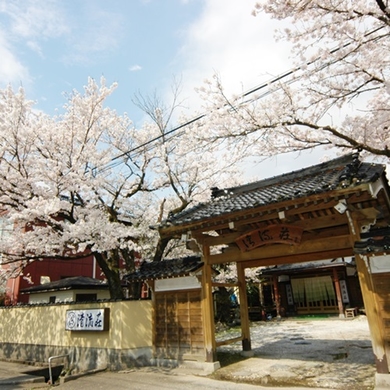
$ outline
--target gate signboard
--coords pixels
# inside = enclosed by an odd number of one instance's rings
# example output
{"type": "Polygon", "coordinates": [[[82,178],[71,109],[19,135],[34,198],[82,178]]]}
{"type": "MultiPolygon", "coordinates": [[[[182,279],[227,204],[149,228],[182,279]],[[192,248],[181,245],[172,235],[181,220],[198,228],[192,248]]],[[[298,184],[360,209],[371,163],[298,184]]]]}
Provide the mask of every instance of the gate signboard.
{"type": "Polygon", "coordinates": [[[72,331],[107,331],[109,328],[109,308],[104,308],[100,309],[84,309],[66,310],[66,324],[65,329],[72,331]]]}
{"type": "Polygon", "coordinates": [[[279,225],[270,225],[265,228],[255,230],[244,235],[238,238],[236,242],[241,251],[249,251],[258,247],[269,244],[281,243],[283,244],[298,245],[301,241],[303,230],[302,228],[295,226],[285,225],[281,224],[279,225]]]}

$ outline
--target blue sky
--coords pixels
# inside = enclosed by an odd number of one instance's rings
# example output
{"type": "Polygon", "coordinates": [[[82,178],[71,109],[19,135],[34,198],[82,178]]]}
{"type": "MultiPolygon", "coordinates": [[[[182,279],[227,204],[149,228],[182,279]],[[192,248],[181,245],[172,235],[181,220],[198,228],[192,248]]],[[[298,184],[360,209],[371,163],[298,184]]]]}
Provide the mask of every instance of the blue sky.
{"type": "Polygon", "coordinates": [[[201,85],[204,79],[211,78],[214,72],[218,72],[232,92],[250,88],[289,67],[281,45],[274,44],[272,22],[250,15],[255,1],[249,0],[36,0],[0,0],[0,72],[1,88],[10,83],[16,88],[21,84],[26,90],[27,96],[37,102],[37,107],[51,114],[65,103],[62,93],[76,89],[81,90],[89,76],[98,79],[103,75],[109,83],[118,82],[119,87],[108,104],[113,108],[137,116],[132,100],[137,90],[146,95],[156,91],[163,96],[171,84],[173,77],[182,78],[183,98],[188,99],[189,111],[197,98],[194,88],[201,85]]]}
{"type": "MultiPolygon", "coordinates": [[[[265,15],[251,16],[256,0],[0,0],[0,89],[10,84],[16,89],[22,84],[29,99],[36,101],[36,108],[52,115],[63,106],[66,101],[63,95],[75,89],[81,91],[89,76],[98,80],[103,75],[109,84],[117,82],[119,86],[107,103],[119,113],[127,112],[130,118],[138,125],[143,121],[143,113],[131,102],[138,91],[145,96],[156,93],[169,100],[169,91],[174,77],[182,79],[182,97],[187,107],[186,115],[191,116],[200,105],[194,88],[201,86],[205,79],[210,79],[215,72],[219,74],[228,93],[241,93],[291,68],[288,45],[284,42],[274,42],[274,29],[281,26],[265,15]]],[[[274,174],[291,170],[291,161],[279,158],[272,169],[274,174]]],[[[296,166],[309,165],[301,157],[296,166]]]]}

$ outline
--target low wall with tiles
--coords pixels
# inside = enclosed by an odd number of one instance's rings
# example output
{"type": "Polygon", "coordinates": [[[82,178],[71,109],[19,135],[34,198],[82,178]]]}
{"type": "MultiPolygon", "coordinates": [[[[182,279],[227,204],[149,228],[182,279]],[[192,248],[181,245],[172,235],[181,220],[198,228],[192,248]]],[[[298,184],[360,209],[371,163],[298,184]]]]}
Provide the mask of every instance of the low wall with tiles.
{"type": "Polygon", "coordinates": [[[50,356],[67,355],[68,369],[75,373],[85,371],[108,368],[114,370],[151,364],[152,354],[152,301],[129,301],[125,300],[113,302],[109,301],[80,304],[29,305],[18,307],[8,307],[0,308],[0,360],[43,363],[47,363],[50,356]],[[104,316],[106,329],[91,326],[100,323],[99,316],[104,316]]]}

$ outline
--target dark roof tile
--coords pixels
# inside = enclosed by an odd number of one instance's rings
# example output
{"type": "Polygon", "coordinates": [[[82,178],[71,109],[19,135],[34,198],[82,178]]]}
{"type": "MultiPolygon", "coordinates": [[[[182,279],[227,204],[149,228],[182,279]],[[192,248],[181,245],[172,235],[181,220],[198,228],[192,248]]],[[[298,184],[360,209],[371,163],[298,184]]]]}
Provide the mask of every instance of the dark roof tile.
{"type": "Polygon", "coordinates": [[[74,289],[98,289],[96,288],[107,289],[109,284],[101,280],[88,277],[80,276],[76,276],[74,277],[65,278],[60,280],[38,285],[35,285],[21,290],[21,293],[31,293],[49,291],[54,291],[74,289]]]}
{"type": "Polygon", "coordinates": [[[173,216],[169,216],[167,220],[163,222],[162,227],[169,224],[179,226],[191,222],[199,221],[235,212],[272,204],[278,202],[285,201],[344,188],[353,187],[359,184],[373,182],[377,180],[386,168],[380,164],[364,163],[359,160],[358,153],[344,156],[327,162],[289,173],[245,185],[224,189],[212,188],[212,201],[198,204],[173,216]]]}
{"type": "Polygon", "coordinates": [[[375,252],[388,252],[390,249],[390,226],[379,228],[373,228],[368,231],[361,234],[361,240],[354,243],[354,253],[359,254],[369,254],[375,252]]]}
{"type": "Polygon", "coordinates": [[[264,268],[259,271],[259,276],[266,275],[270,275],[286,273],[286,274],[293,273],[298,273],[302,271],[315,270],[322,269],[326,269],[334,267],[343,267],[341,266],[350,267],[355,267],[354,262],[349,261],[345,261],[341,258],[337,258],[335,259],[330,259],[319,261],[304,262],[300,263],[285,264],[269,267],[264,268]]]}
{"type": "Polygon", "coordinates": [[[143,262],[139,270],[131,274],[125,275],[124,280],[133,281],[138,281],[158,279],[169,278],[189,275],[191,273],[196,271],[202,267],[203,263],[199,256],[193,256],[177,259],[167,259],[162,261],[148,262],[147,261],[143,262]]]}

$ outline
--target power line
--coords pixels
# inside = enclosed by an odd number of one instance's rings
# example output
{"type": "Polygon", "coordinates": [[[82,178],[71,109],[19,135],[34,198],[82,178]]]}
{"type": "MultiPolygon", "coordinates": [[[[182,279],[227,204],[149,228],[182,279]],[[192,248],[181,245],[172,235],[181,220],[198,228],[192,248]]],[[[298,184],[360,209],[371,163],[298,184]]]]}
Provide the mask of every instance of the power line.
{"type": "MultiPolygon", "coordinates": [[[[114,162],[124,157],[131,157],[130,155],[143,148],[149,145],[151,145],[149,150],[153,148],[153,143],[165,137],[175,133],[179,130],[192,124],[202,119],[208,115],[205,113],[199,115],[188,121],[180,125],[173,128],[167,132],[154,138],[111,159],[111,162],[106,167],[101,169],[100,172],[122,164],[123,161],[114,162]]],[[[244,98],[253,94],[282,80],[315,63],[321,59],[321,56],[311,61],[282,73],[268,81],[248,90],[240,95],[240,98],[244,98]]],[[[333,54],[353,44],[353,40],[334,49],[330,50],[329,54],[333,54]]],[[[252,101],[255,101],[275,92],[274,89],[252,99],[248,100],[240,104],[246,104],[252,101]]],[[[365,38],[384,28],[386,26],[382,26],[370,31],[364,35],[365,38]]],[[[321,69],[333,64],[339,60],[336,59],[322,66],[321,69]]],[[[166,140],[167,141],[183,133],[181,132],[180,134],[176,134],[166,140]]],[[[294,82],[299,80],[302,76],[293,80],[294,82]]]]}
{"type": "MultiPolygon", "coordinates": [[[[157,141],[176,132],[181,129],[190,125],[202,119],[208,115],[205,113],[199,115],[188,121],[180,125],[173,128],[167,132],[161,135],[157,136],[152,139],[117,156],[113,157],[110,163],[100,170],[101,173],[111,168],[121,165],[124,161],[118,161],[116,164],[115,161],[122,159],[120,158],[128,157],[132,154],[140,149],[152,144],[157,141]]],[[[262,84],[258,86],[253,89],[241,94],[241,97],[245,97],[269,86],[286,77],[287,77],[299,69],[297,68],[296,70],[292,70],[284,73],[278,76],[273,79],[262,84]]],[[[269,92],[262,95],[255,100],[262,98],[273,92],[269,92]]],[[[183,133],[176,134],[165,141],[167,141],[178,135],[182,134],[183,133]]],[[[154,146],[150,147],[153,148],[154,146]]]]}

